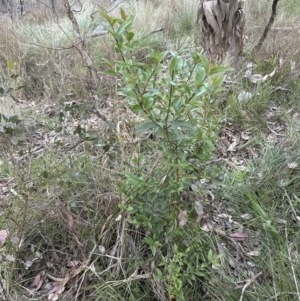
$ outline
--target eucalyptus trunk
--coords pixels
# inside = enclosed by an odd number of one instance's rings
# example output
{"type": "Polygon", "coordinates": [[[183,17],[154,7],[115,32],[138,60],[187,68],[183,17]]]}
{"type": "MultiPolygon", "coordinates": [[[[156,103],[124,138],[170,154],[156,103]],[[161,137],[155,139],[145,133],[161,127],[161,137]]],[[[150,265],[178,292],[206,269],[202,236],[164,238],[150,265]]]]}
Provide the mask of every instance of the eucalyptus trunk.
{"type": "Polygon", "coordinates": [[[227,54],[236,58],[242,54],[243,48],[243,34],[245,19],[243,8],[244,0],[225,0],[205,1],[201,0],[198,11],[197,22],[202,21],[203,46],[205,54],[215,61],[223,60],[227,54]]]}

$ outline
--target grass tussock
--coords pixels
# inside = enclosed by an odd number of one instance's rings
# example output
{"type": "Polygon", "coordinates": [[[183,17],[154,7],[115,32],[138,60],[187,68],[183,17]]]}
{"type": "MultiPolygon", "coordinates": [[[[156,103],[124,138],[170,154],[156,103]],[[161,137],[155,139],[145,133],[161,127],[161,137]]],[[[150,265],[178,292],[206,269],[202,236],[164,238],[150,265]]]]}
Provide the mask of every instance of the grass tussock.
{"type": "MultiPolygon", "coordinates": [[[[274,25],[258,54],[252,51],[263,31],[271,12],[271,1],[245,2],[246,17],[244,62],[236,66],[217,91],[217,82],[222,76],[208,74],[215,66],[199,69],[196,81],[190,80],[184,66],[193,66],[191,50],[200,48],[201,24],[196,25],[197,2],[163,1],[123,1],[119,4],[86,1],[75,14],[85,48],[100,79],[95,86],[71,23],[61,6],[55,16],[48,10],[35,10],[13,22],[7,16],[0,20],[0,144],[0,299],[13,301],[34,298],[41,300],[147,300],[151,301],[174,300],[299,300],[300,281],[299,226],[300,222],[299,151],[299,65],[297,17],[300,7],[297,1],[280,2],[274,25]],[[117,44],[109,35],[91,37],[93,30],[105,21],[97,11],[104,9],[121,24],[120,9],[121,5],[127,15],[136,15],[131,29],[138,47],[126,44],[125,33],[117,44]],[[252,74],[267,75],[276,72],[264,82],[253,83],[244,75],[251,61],[252,74]],[[206,89],[196,97],[183,102],[203,75],[206,89]],[[150,52],[171,51],[156,65],[150,52]],[[155,95],[160,95],[159,102],[152,102],[155,95]],[[176,114],[181,117],[167,123],[176,114]]],[[[206,59],[198,57],[204,65],[206,59]]]]}

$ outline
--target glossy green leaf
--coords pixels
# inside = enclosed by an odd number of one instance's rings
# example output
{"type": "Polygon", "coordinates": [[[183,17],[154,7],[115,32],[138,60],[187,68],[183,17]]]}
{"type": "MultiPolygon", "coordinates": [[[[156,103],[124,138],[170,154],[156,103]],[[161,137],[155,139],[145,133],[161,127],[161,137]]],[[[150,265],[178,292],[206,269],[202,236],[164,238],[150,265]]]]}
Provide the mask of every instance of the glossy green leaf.
{"type": "Polygon", "coordinates": [[[130,17],[120,25],[116,32],[118,34],[116,35],[120,35],[124,34],[125,29],[128,30],[132,25],[134,21],[135,17],[133,16],[130,17]]]}
{"type": "Polygon", "coordinates": [[[200,54],[200,58],[206,73],[209,73],[210,65],[209,61],[208,60],[205,56],[201,55],[200,54]]]}
{"type": "Polygon", "coordinates": [[[142,125],[138,127],[136,131],[137,133],[142,132],[147,130],[152,129],[158,126],[156,125],[158,124],[153,123],[155,122],[149,121],[142,124],[142,125]]]}
{"type": "Polygon", "coordinates": [[[176,120],[174,121],[170,121],[169,123],[171,127],[176,128],[182,127],[183,128],[193,129],[194,127],[191,123],[183,120],[176,120]]]}
{"type": "Polygon", "coordinates": [[[162,96],[160,91],[157,89],[151,89],[147,91],[143,96],[144,98],[156,96],[160,96],[160,97],[162,96]]]}
{"type": "Polygon", "coordinates": [[[220,87],[224,81],[226,77],[226,75],[222,75],[224,76],[212,77],[213,85],[216,87],[220,87]]]}
{"type": "Polygon", "coordinates": [[[132,32],[128,32],[126,35],[126,40],[129,42],[133,39],[134,35],[134,33],[132,32]]]}
{"type": "Polygon", "coordinates": [[[201,87],[206,76],[205,68],[204,67],[200,67],[196,74],[195,79],[195,84],[197,88],[200,88],[201,87]]]}
{"type": "Polygon", "coordinates": [[[135,91],[131,89],[126,89],[126,88],[121,90],[117,93],[120,95],[128,97],[130,99],[134,100],[138,100],[138,98],[135,91]]]}
{"type": "Polygon", "coordinates": [[[230,67],[222,66],[218,66],[211,68],[210,73],[210,75],[212,75],[218,73],[230,71],[233,71],[234,69],[230,67]]]}
{"type": "Polygon", "coordinates": [[[132,112],[136,114],[142,111],[142,107],[138,104],[136,104],[130,107],[130,108],[132,112]]]}
{"type": "Polygon", "coordinates": [[[124,21],[126,21],[127,17],[128,17],[125,12],[123,8],[121,6],[120,11],[120,13],[123,20],[124,21]]]}
{"type": "Polygon", "coordinates": [[[111,24],[112,24],[113,18],[110,16],[104,11],[100,11],[100,13],[101,17],[107,21],[111,24]]]}
{"type": "Polygon", "coordinates": [[[172,58],[170,62],[169,68],[169,72],[170,76],[172,76],[176,70],[177,71],[181,68],[183,60],[181,56],[176,56],[172,57],[172,58]]]}
{"type": "Polygon", "coordinates": [[[155,271],[156,269],[156,277],[155,275],[156,280],[161,280],[163,277],[162,273],[160,269],[156,268],[155,271]]]}

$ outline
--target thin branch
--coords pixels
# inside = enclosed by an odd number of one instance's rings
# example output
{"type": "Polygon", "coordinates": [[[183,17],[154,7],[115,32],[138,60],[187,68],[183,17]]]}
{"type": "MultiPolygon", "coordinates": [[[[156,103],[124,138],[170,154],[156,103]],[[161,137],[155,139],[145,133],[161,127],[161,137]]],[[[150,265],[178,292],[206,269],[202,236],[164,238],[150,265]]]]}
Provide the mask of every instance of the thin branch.
{"type": "Polygon", "coordinates": [[[78,46],[77,48],[83,60],[86,64],[90,74],[93,80],[95,85],[97,85],[99,80],[98,77],[97,71],[89,54],[85,46],[84,40],[81,35],[79,25],[75,17],[73,12],[72,7],[69,2],[69,0],[64,0],[64,4],[67,11],[67,13],[68,17],[72,24],[73,28],[73,30],[78,46]]]}
{"type": "Polygon", "coordinates": [[[57,48],[49,47],[39,44],[31,42],[27,42],[23,40],[19,37],[10,29],[8,30],[15,36],[17,40],[23,44],[25,44],[34,46],[50,50],[60,51],[67,50],[74,48],[76,48],[78,44],[74,44],[70,46],[57,48]]]}
{"type": "Polygon", "coordinates": [[[254,52],[259,51],[268,34],[270,29],[274,22],[276,15],[277,5],[279,1],[280,0],[273,0],[272,9],[272,13],[268,23],[266,27],[265,28],[264,32],[258,43],[254,49],[254,52]]]}

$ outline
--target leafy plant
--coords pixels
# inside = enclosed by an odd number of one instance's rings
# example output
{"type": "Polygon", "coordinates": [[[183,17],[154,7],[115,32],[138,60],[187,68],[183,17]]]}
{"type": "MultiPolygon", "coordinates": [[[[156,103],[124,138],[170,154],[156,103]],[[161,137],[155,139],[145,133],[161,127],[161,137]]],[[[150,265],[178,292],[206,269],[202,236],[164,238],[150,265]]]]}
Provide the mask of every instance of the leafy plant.
{"type": "Polygon", "coordinates": [[[203,171],[198,166],[208,160],[214,145],[215,134],[218,124],[211,105],[215,96],[223,90],[222,85],[225,78],[224,72],[230,68],[220,66],[211,67],[207,58],[200,53],[188,50],[153,52],[148,53],[148,62],[140,62],[135,60],[134,52],[138,47],[138,41],[134,40],[134,32],[130,31],[134,20],[133,16],[128,17],[125,12],[121,9],[121,19],[111,17],[102,11],[102,16],[109,24],[106,28],[114,39],[115,50],[119,55],[120,59],[114,63],[103,59],[108,68],[106,73],[118,77],[120,87],[118,94],[125,97],[132,112],[141,116],[145,121],[137,128],[136,133],[151,131],[159,143],[162,164],[155,167],[150,172],[146,172],[149,167],[142,149],[142,145],[138,145],[136,158],[133,162],[134,166],[126,175],[125,183],[120,189],[127,201],[127,211],[131,216],[130,220],[138,226],[144,224],[155,233],[159,234],[164,230],[166,225],[170,226],[175,220],[175,211],[183,206],[182,201],[182,194],[203,171]]]}

